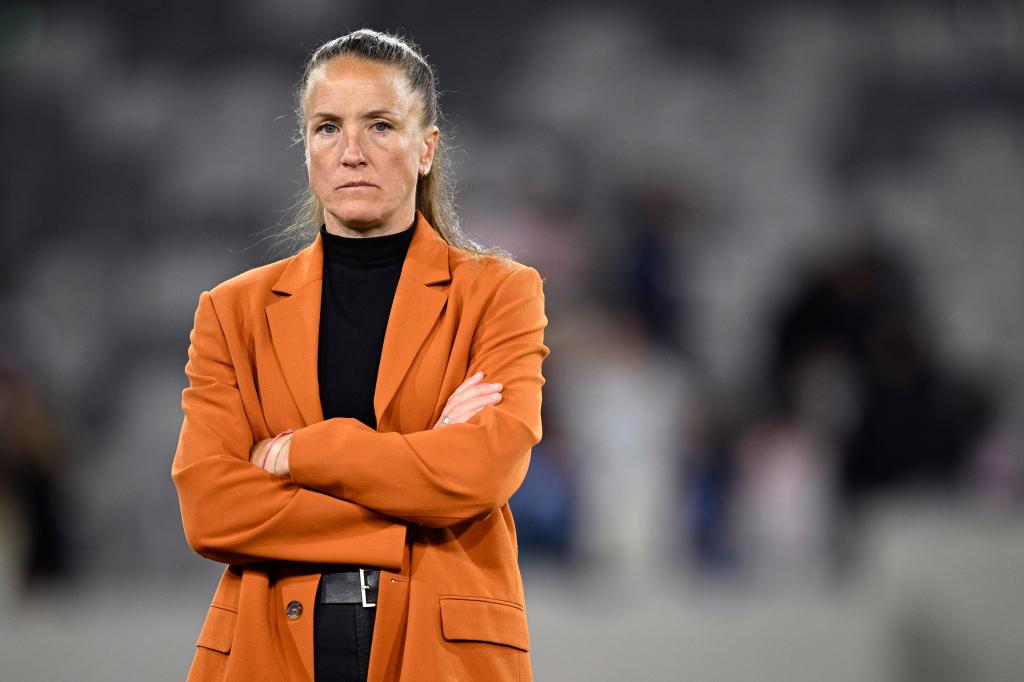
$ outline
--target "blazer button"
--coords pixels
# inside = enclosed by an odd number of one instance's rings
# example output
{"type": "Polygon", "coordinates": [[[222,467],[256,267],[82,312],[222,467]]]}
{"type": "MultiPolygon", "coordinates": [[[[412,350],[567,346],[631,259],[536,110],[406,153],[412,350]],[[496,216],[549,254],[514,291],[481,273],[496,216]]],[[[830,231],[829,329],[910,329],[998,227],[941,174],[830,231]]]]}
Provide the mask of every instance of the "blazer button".
{"type": "Polygon", "coordinates": [[[286,608],[286,617],[291,620],[296,620],[302,615],[303,609],[302,603],[298,601],[291,601],[286,608]]]}

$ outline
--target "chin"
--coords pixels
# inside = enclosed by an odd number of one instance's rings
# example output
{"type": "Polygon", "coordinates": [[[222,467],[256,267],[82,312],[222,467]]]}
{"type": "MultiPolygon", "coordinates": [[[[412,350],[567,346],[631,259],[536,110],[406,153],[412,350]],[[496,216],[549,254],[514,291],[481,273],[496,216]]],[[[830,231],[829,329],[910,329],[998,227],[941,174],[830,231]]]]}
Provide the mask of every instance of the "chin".
{"type": "Polygon", "coordinates": [[[384,212],[378,207],[372,206],[357,206],[334,207],[326,206],[326,211],[334,217],[336,221],[347,227],[358,229],[376,227],[383,223],[385,218],[384,212]]]}

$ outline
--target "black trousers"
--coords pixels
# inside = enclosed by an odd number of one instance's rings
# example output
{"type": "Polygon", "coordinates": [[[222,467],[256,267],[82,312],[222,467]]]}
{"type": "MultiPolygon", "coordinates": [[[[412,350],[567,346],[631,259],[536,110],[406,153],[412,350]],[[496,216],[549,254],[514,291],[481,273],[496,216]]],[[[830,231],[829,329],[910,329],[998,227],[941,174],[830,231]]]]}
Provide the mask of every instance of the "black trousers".
{"type": "Polygon", "coordinates": [[[360,604],[321,604],[322,581],[318,588],[314,613],[314,665],[316,682],[367,682],[369,657],[377,607],[364,607],[360,604]]]}

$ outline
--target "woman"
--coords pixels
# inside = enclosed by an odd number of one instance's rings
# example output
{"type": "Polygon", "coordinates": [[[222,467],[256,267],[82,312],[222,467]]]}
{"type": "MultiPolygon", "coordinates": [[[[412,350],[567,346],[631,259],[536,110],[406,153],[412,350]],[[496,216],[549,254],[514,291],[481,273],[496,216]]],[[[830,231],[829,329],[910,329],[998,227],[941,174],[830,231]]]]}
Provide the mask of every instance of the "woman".
{"type": "Polygon", "coordinates": [[[311,244],[290,258],[245,272],[201,294],[190,339],[183,401],[184,421],[172,468],[187,542],[199,555],[227,564],[198,639],[189,680],[531,680],[529,642],[514,523],[507,501],[525,477],[532,446],[539,441],[545,318],[541,280],[535,270],[474,246],[457,230],[446,185],[433,70],[408,42],[363,29],[326,43],[310,57],[296,97],[310,185],[309,226],[320,227],[311,244]]]}

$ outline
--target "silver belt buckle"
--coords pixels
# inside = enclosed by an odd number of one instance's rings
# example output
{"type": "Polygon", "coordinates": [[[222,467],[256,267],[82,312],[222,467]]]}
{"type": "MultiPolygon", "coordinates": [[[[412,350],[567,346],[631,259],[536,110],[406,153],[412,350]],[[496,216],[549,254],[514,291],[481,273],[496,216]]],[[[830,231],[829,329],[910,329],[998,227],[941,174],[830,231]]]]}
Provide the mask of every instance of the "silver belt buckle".
{"type": "Polygon", "coordinates": [[[362,607],[376,607],[376,602],[371,603],[367,602],[367,592],[369,587],[366,583],[364,569],[359,567],[359,576],[360,580],[362,607]]]}

